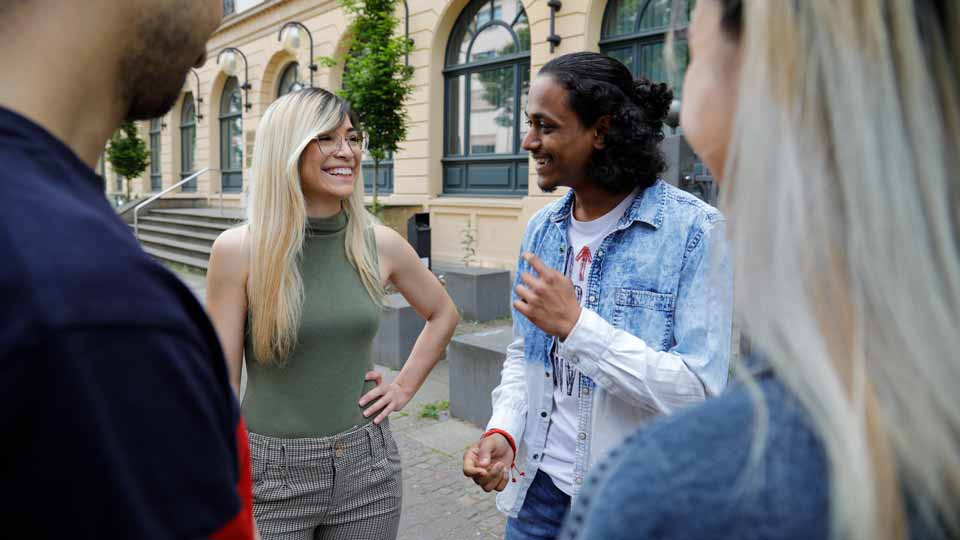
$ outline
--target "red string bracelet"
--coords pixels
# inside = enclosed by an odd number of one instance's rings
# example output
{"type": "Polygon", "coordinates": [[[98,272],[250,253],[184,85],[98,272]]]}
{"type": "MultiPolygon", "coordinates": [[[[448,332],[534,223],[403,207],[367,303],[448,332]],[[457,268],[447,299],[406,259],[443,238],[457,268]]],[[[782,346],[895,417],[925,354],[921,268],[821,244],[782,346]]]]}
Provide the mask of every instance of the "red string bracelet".
{"type": "Polygon", "coordinates": [[[521,477],[525,477],[525,473],[515,466],[517,451],[517,447],[515,442],[511,435],[504,430],[495,428],[484,433],[481,439],[493,434],[500,434],[506,439],[513,452],[513,459],[510,467],[511,469],[511,481],[516,482],[517,481],[512,472],[515,469],[521,477]]]}

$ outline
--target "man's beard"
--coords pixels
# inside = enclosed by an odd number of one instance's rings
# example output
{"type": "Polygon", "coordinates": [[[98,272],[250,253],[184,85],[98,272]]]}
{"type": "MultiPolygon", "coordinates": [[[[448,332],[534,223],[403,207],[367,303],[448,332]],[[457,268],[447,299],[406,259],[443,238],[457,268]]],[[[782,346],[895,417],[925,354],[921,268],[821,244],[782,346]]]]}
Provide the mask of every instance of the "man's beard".
{"type": "Polygon", "coordinates": [[[541,191],[545,193],[554,193],[557,189],[558,186],[556,184],[548,186],[544,186],[538,183],[538,187],[539,186],[541,191]]]}
{"type": "Polygon", "coordinates": [[[190,30],[190,24],[173,24],[169,21],[165,24],[141,24],[141,46],[131,50],[121,61],[121,96],[128,102],[126,120],[143,120],[157,118],[167,113],[179,99],[188,70],[204,54],[204,46],[190,30]]]}

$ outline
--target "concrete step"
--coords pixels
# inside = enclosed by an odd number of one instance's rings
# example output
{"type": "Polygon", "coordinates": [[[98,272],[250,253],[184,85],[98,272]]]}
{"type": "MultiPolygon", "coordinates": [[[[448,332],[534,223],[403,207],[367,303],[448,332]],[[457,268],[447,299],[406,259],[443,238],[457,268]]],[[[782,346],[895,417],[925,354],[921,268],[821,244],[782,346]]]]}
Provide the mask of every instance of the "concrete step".
{"type": "Polygon", "coordinates": [[[192,221],[198,221],[210,223],[221,224],[231,227],[243,221],[245,217],[240,211],[231,209],[230,210],[224,209],[222,215],[219,209],[201,208],[193,208],[191,209],[151,209],[148,214],[158,217],[164,217],[178,219],[188,219],[192,221]]]}
{"type": "Polygon", "coordinates": [[[141,236],[145,233],[152,234],[177,239],[187,240],[209,244],[215,241],[218,236],[218,233],[206,232],[198,232],[176,227],[171,227],[146,224],[140,224],[139,229],[141,236]]]}
{"type": "Polygon", "coordinates": [[[232,224],[224,223],[214,223],[206,221],[188,218],[177,218],[159,217],[149,214],[139,218],[139,224],[146,224],[174,226],[196,232],[218,233],[232,227],[232,224]]]}
{"type": "Polygon", "coordinates": [[[208,259],[199,257],[186,255],[165,249],[148,246],[144,245],[143,248],[145,252],[163,261],[173,262],[187,266],[205,272],[208,266],[208,259]]]}
{"type": "Polygon", "coordinates": [[[168,238],[163,236],[151,234],[145,234],[141,232],[139,238],[140,242],[144,245],[177,252],[185,255],[198,257],[209,258],[212,247],[210,243],[199,243],[168,238]]]}

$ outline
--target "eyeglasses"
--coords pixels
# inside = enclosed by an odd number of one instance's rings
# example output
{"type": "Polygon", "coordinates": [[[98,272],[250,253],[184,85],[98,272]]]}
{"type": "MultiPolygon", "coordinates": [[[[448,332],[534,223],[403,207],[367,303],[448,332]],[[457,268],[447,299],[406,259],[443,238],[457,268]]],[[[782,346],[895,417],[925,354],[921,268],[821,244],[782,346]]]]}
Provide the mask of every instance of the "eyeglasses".
{"type": "MultiPolygon", "coordinates": [[[[314,139],[320,152],[326,156],[336,153],[342,146],[344,139],[342,136],[336,136],[329,134],[319,134],[314,139]]],[[[350,149],[356,154],[363,153],[366,149],[366,138],[362,132],[349,132],[345,138],[350,149]]]]}

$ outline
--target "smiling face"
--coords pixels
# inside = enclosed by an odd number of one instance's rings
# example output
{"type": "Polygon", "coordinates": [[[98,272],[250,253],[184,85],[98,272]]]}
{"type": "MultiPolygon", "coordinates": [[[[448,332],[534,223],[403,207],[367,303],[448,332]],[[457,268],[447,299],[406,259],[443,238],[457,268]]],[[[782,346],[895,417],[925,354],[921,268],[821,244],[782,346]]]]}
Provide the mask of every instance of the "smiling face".
{"type": "Polygon", "coordinates": [[[299,165],[301,187],[305,197],[312,200],[330,199],[343,200],[351,196],[354,190],[362,157],[361,153],[352,149],[349,141],[359,135],[348,116],[335,131],[321,134],[310,142],[300,156],[299,165]]]}
{"type": "Polygon", "coordinates": [[[530,129],[524,138],[522,146],[534,158],[539,188],[546,192],[552,192],[559,186],[575,188],[586,180],[587,167],[594,150],[602,144],[593,128],[583,125],[574,111],[567,103],[567,91],[549,75],[541,75],[534,80],[529,91],[526,113],[530,129]]]}

